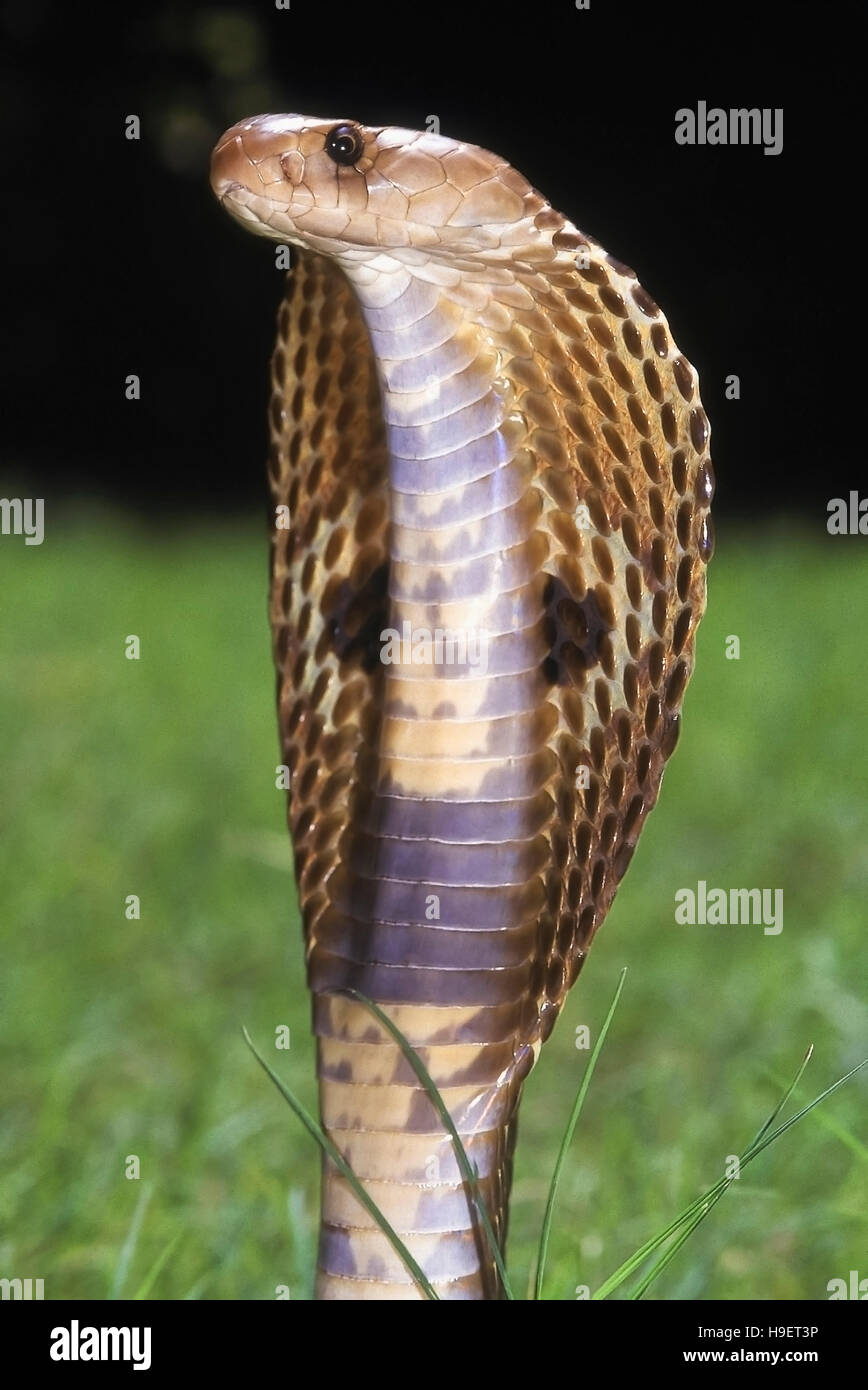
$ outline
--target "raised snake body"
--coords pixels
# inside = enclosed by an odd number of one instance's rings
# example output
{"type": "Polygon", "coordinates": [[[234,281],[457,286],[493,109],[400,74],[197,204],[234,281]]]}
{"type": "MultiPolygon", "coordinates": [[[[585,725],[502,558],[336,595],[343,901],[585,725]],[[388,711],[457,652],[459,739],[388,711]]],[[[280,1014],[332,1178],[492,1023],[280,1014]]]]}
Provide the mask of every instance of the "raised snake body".
{"type": "MultiPolygon", "coordinates": [[[[213,153],[212,186],[226,209],[255,232],[299,248],[281,311],[272,368],[270,479],[275,507],[289,507],[290,528],[274,527],[271,606],[283,757],[291,772],[290,815],[317,1041],[322,1123],[443,1298],[488,1299],[501,1293],[451,1148],[429,1098],[398,1048],[361,1003],[335,992],[351,986],[380,1003],[418,1051],[442,1093],[474,1164],[500,1240],[505,1234],[518,1094],[623,876],[675,742],[711,552],[709,431],[693,370],[674,345],[664,317],[630,271],[576,229],[499,156],[438,135],[297,116],[262,116],[231,128],[213,153]],[[465,636],[466,648],[424,645],[438,631],[465,636]],[[384,661],[386,633],[399,634],[398,660],[384,661]]],[[[338,1171],[324,1162],[317,1297],[419,1299],[420,1288],[338,1171]]]]}

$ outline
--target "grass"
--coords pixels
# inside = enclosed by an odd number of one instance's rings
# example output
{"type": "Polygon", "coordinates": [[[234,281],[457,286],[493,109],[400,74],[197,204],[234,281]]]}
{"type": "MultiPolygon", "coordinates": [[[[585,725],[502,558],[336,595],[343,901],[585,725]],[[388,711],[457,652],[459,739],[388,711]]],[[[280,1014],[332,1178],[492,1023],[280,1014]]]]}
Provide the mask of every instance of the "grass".
{"type": "MultiPolygon", "coordinates": [[[[243,1024],[260,1043],[288,1024],[293,1046],[271,1058],[306,1107],[315,1112],[314,1059],[282,794],[273,787],[277,751],[265,599],[266,538],[255,525],[202,524],[153,534],[96,509],[53,521],[42,547],[0,542],[0,712],[5,754],[0,836],[3,974],[0,1045],[5,1082],[0,1147],[0,1276],[45,1277],[47,1298],[272,1298],[282,1284],[300,1299],[312,1292],[319,1162],[314,1147],[262,1078],[240,1035],[243,1024]],[[141,661],[124,659],[124,637],[141,637],[141,661]],[[141,896],[140,920],[125,917],[127,895],[141,896]],[[139,1156],[141,1179],[125,1178],[127,1156],[139,1156]]],[[[816,1049],[802,1103],[859,1062],[868,1050],[864,941],[868,853],[868,664],[861,626],[867,587],[858,540],[828,538],[818,522],[816,538],[786,527],[722,536],[680,746],[617,901],[524,1094],[510,1227],[509,1268],[517,1291],[531,1278],[549,1177],[588,1054],[573,1045],[581,1023],[595,1040],[623,965],[631,972],[563,1173],[549,1244],[545,1296],[571,1299],[580,1284],[595,1288],[641,1244],[720,1178],[810,1042],[816,1049]],[[703,878],[711,885],[783,888],[784,931],[768,937],[757,927],[676,927],[673,894],[703,878]],[[723,656],[728,635],[740,636],[740,661],[723,656]]],[[[868,1147],[864,1071],[748,1170],[647,1295],[653,1299],[826,1298],[828,1281],[866,1267],[868,1147]]]]}
{"type": "MultiPolygon", "coordinates": [[[[741,1178],[743,1169],[773,1143],[868,1065],[867,1057],[776,1128],[771,1128],[795,1092],[813,1054],[813,1045],[807,1051],[796,1074],[771,1113],[746,1149],[739,1156],[728,1156],[725,1175],[691,1203],[663,1229],[640,1246],[592,1295],[589,1286],[583,1286],[583,1298],[607,1299],[633,1275],[645,1269],[628,1294],[631,1301],[644,1296],[729,1189],[741,1178]],[[662,1252],[651,1266],[650,1260],[658,1251],[662,1252]]],[[[366,996],[351,988],[346,993],[361,1001],[392,1036],[419,1079],[450,1138],[468,1196],[498,1272],[503,1299],[515,1299],[501,1249],[496,1238],[479,1184],[477,1168],[471,1161],[442,1096],[419,1055],[382,1008],[366,996]]],[[[340,1170],[360,1203],[370,1213],[424,1296],[436,1300],[440,1298],[413,1256],[332,1141],[260,1053],[245,1028],[244,1038],[261,1066],[320,1149],[340,1170]]],[[[626,967],[621,974],[616,992],[585,1069],[560,1146],[551,1179],[541,1228],[532,1299],[541,1300],[554,1207],[563,1167],[589,1087],[623,989],[626,967]]]]}

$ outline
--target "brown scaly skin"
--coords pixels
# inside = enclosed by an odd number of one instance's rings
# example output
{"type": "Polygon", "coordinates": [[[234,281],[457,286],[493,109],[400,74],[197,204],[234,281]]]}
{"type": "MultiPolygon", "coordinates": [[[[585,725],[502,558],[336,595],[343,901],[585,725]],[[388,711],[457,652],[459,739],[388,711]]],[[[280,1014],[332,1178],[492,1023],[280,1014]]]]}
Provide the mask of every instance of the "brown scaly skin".
{"type": "MultiPolygon", "coordinates": [[[[676,740],[711,551],[709,431],[693,370],[674,345],[664,317],[630,271],[572,225],[499,156],[437,136],[294,116],[256,118],[231,129],[214,152],[212,183],[226,209],[256,232],[297,246],[272,361],[270,481],[275,508],[289,507],[290,527],[274,529],[271,602],[283,758],[291,770],[290,817],[313,1003],[323,1125],[444,1298],[498,1298],[493,1261],[472,1216],[448,1137],[404,1056],[363,1006],[336,991],[352,986],[378,1001],[418,1051],[440,1089],[473,1161],[500,1241],[504,1241],[519,1092],[624,874],[676,740]],[[383,632],[459,629],[487,634],[487,662],[383,664],[383,632]]],[[[422,1292],[338,1172],[324,1164],[318,1298],[418,1299],[422,1292]]]]}

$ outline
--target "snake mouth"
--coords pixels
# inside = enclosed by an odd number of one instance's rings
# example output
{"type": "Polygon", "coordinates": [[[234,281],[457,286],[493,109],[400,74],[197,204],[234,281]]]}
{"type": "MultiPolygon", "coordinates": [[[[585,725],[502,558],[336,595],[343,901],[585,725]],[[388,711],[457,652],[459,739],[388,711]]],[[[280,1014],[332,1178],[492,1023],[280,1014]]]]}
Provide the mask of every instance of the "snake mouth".
{"type": "Polygon", "coordinates": [[[225,206],[227,200],[236,200],[239,194],[246,191],[244,185],[236,181],[230,181],[220,185],[215,191],[221,206],[225,206]]]}
{"type": "Polygon", "coordinates": [[[286,240],[290,239],[269,224],[267,214],[268,204],[265,202],[265,209],[261,206],[265,201],[262,196],[255,193],[243,182],[231,179],[213,180],[212,186],[216,197],[221,206],[236,221],[245,226],[256,235],[278,240],[286,240]]]}
{"type": "Polygon", "coordinates": [[[227,211],[236,216],[246,208],[248,200],[252,197],[251,192],[241,181],[221,181],[214,186],[214,192],[220,204],[225,207],[228,203],[227,211]]]}

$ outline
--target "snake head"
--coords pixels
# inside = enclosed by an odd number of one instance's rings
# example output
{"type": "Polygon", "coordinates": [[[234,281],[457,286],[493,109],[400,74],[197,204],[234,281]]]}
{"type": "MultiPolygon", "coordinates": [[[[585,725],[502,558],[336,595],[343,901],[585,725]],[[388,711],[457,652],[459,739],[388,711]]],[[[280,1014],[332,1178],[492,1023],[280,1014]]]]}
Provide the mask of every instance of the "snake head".
{"type": "Polygon", "coordinates": [[[545,201],[505,160],[483,149],[435,134],[394,127],[370,128],[351,121],[288,115],[266,115],[242,121],[224,133],[212,156],[211,181],[214,192],[228,212],[254,233],[353,261],[384,253],[412,262],[421,257],[499,259],[517,245],[528,246],[541,238],[533,220],[545,201]]]}

